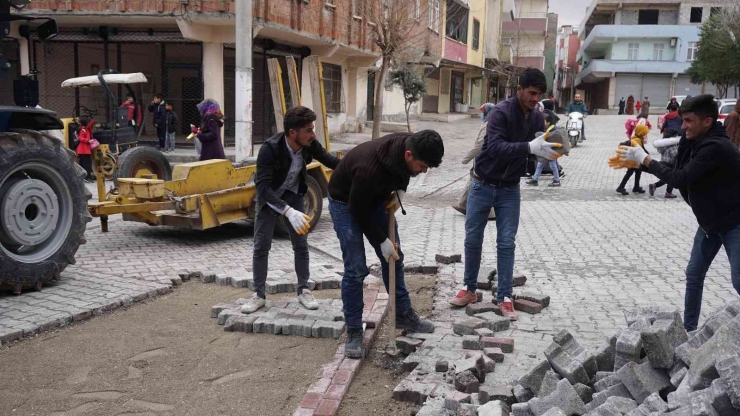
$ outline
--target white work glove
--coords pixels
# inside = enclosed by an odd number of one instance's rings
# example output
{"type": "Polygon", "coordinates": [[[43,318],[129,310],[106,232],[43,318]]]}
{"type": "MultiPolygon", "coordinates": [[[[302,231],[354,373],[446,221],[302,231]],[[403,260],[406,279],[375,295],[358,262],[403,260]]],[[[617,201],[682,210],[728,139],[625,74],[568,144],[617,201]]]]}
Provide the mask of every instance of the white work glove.
{"type": "Polygon", "coordinates": [[[287,218],[291,225],[298,235],[302,235],[307,234],[310,228],[310,217],[301,212],[289,207],[284,214],[287,218]]]}
{"type": "Polygon", "coordinates": [[[528,143],[529,147],[529,152],[536,156],[542,157],[548,160],[553,160],[557,159],[560,155],[552,148],[558,148],[563,146],[559,143],[550,143],[546,141],[547,134],[543,134],[535,137],[535,139],[528,143]]]}
{"type": "Polygon", "coordinates": [[[640,147],[635,147],[619,146],[617,153],[619,154],[620,158],[626,161],[631,161],[636,162],[638,166],[642,164],[647,157],[648,156],[647,152],[640,147]]]}
{"type": "Polygon", "coordinates": [[[396,250],[395,244],[394,244],[387,238],[381,245],[381,249],[383,256],[389,263],[392,257],[395,261],[400,260],[400,256],[398,254],[396,250]]]}
{"type": "Polygon", "coordinates": [[[387,202],[386,207],[387,208],[393,213],[394,213],[399,209],[401,205],[400,201],[404,196],[406,192],[403,190],[396,190],[391,197],[391,199],[387,202]]]}

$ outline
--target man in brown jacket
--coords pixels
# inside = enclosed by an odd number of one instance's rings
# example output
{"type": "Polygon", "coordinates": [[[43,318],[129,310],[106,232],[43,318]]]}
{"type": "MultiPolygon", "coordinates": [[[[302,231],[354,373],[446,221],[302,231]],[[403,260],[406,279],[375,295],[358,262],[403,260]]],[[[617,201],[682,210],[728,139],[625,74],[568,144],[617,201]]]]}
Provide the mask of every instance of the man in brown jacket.
{"type": "Polygon", "coordinates": [[[725,129],[727,130],[728,136],[730,140],[735,146],[740,147],[740,99],[737,100],[734,110],[728,114],[724,122],[725,129]]]}

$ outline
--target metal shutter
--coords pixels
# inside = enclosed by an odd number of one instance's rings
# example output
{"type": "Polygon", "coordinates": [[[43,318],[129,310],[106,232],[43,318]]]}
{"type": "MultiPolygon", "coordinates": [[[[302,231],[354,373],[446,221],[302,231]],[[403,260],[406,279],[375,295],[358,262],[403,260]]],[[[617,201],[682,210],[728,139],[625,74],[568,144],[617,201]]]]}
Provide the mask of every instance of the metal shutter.
{"type": "Polygon", "coordinates": [[[667,103],[670,99],[671,75],[645,75],[643,79],[643,90],[641,98],[647,96],[653,108],[665,108],[663,103],[667,103]]]}
{"type": "Polygon", "coordinates": [[[696,96],[701,94],[702,85],[692,84],[688,75],[679,75],[676,79],[674,91],[674,95],[687,95],[696,96]]]}
{"type": "Polygon", "coordinates": [[[616,77],[617,81],[615,94],[614,98],[615,102],[613,105],[617,105],[623,96],[625,100],[631,95],[634,97],[635,101],[641,100],[642,86],[642,81],[643,75],[625,74],[617,74],[616,77]]]}

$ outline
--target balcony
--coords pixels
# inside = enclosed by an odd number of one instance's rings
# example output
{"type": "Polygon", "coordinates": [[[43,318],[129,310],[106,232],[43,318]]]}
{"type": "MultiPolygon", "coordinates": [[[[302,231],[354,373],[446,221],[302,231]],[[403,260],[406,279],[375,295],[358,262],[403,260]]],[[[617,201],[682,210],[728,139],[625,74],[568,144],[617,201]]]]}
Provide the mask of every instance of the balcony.
{"type": "Polygon", "coordinates": [[[544,34],[547,30],[547,18],[531,17],[533,18],[518,18],[513,21],[504,21],[502,24],[502,33],[516,33],[521,30],[521,32],[529,34],[544,34]]]}
{"type": "Polygon", "coordinates": [[[575,85],[577,86],[583,83],[593,83],[598,82],[603,79],[611,77],[615,73],[665,74],[670,73],[680,74],[685,72],[690,66],[690,62],[660,61],[640,61],[618,60],[605,60],[597,59],[591,61],[588,65],[581,70],[576,79],[575,85]]]}
{"type": "Polygon", "coordinates": [[[621,39],[660,39],[675,38],[680,39],[683,43],[698,41],[699,31],[699,26],[675,25],[599,25],[594,26],[588,37],[582,43],[576,58],[579,62],[582,59],[584,51],[591,53],[596,52],[602,52],[606,50],[608,45],[615,43],[621,39]]]}

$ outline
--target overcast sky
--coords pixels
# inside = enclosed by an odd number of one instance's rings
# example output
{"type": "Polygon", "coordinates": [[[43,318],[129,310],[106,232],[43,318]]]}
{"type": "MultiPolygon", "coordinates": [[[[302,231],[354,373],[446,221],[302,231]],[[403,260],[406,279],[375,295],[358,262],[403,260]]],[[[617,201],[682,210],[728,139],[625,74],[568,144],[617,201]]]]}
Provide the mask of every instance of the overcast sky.
{"type": "Polygon", "coordinates": [[[574,0],[549,0],[549,11],[558,14],[558,27],[569,24],[575,26],[580,24],[584,17],[586,9],[586,4],[590,5],[592,1],[574,0]]]}

